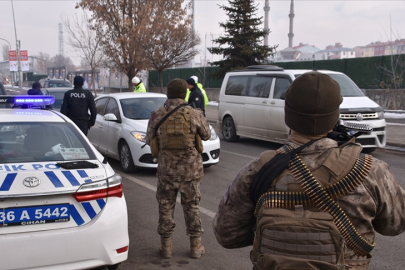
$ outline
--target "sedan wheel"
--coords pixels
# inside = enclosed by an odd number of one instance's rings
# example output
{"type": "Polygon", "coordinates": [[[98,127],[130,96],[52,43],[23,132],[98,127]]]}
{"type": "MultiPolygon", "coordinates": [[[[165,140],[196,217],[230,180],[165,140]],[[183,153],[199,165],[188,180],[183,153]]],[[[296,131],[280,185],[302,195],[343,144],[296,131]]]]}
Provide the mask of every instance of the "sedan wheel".
{"type": "Polygon", "coordinates": [[[126,142],[122,142],[120,146],[120,163],[123,171],[128,173],[136,171],[136,166],[134,165],[132,157],[129,146],[128,145],[126,142]]]}
{"type": "Polygon", "coordinates": [[[222,131],[224,139],[229,142],[233,142],[237,141],[239,137],[236,133],[236,128],[233,120],[232,117],[226,117],[223,122],[222,131]]]}

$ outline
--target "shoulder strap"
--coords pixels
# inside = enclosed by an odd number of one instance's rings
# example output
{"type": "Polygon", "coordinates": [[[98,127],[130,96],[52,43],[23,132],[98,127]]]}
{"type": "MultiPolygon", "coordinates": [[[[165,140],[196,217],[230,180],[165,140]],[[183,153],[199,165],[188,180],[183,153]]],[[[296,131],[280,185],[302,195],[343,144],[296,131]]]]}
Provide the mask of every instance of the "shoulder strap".
{"type": "Polygon", "coordinates": [[[305,164],[296,153],[290,162],[290,166],[292,174],[299,183],[307,196],[314,205],[318,207],[319,210],[330,213],[336,225],[348,246],[355,251],[356,254],[363,256],[368,255],[374,247],[376,243],[370,243],[359,234],[343,210],[327,192],[324,188],[311,173],[305,164]]]}
{"type": "Polygon", "coordinates": [[[157,131],[161,124],[171,115],[177,110],[182,107],[189,105],[187,104],[180,104],[180,105],[176,107],[165,115],[158,123],[155,128],[155,131],[157,131]]]}

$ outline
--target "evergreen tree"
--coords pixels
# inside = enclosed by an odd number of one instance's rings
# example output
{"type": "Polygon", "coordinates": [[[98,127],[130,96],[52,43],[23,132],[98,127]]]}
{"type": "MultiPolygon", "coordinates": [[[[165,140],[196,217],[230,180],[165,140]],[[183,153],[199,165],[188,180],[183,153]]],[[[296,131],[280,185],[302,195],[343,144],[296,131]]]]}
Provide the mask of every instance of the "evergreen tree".
{"type": "Polygon", "coordinates": [[[213,75],[216,77],[222,78],[228,70],[242,69],[250,65],[256,65],[260,64],[270,56],[274,54],[273,52],[278,45],[273,47],[260,45],[268,32],[264,30],[259,30],[259,26],[262,26],[262,17],[258,18],[254,17],[257,10],[257,5],[255,6],[253,0],[229,0],[230,8],[223,5],[219,7],[224,10],[229,18],[225,23],[218,24],[225,29],[225,35],[212,41],[220,46],[208,48],[210,53],[218,55],[223,55],[223,60],[217,61],[210,64],[222,68],[213,75]]]}

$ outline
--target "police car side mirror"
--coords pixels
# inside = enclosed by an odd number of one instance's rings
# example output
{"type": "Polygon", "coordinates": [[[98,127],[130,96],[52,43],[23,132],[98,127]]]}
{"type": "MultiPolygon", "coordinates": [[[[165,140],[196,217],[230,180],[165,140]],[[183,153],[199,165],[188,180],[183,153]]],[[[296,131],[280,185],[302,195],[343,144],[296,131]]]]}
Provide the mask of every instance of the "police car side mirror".
{"type": "Polygon", "coordinates": [[[118,120],[116,116],[112,113],[109,113],[103,116],[105,117],[103,119],[106,121],[114,121],[118,122],[118,120]]]}

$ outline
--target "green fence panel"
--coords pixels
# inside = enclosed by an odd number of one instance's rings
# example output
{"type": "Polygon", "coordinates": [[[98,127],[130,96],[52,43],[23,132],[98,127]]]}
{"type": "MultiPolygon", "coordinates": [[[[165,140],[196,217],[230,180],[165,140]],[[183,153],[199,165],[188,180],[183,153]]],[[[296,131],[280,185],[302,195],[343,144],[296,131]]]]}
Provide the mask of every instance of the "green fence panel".
{"type": "MultiPolygon", "coordinates": [[[[397,67],[399,73],[400,69],[405,69],[405,55],[403,55],[369,57],[344,59],[309,61],[277,62],[271,64],[279,66],[285,69],[306,69],[329,70],[341,72],[347,75],[362,89],[385,89],[392,88],[393,83],[392,78],[383,71],[383,66],[390,67],[392,60],[398,60],[399,57],[402,57],[402,64],[397,67]]],[[[199,77],[199,82],[203,84],[204,88],[220,88],[222,83],[223,78],[219,79],[213,77],[212,74],[220,69],[218,67],[199,67],[197,68],[189,68],[171,69],[167,70],[162,73],[163,79],[163,85],[165,88],[169,81],[175,78],[181,78],[186,79],[194,75],[199,77]]],[[[157,71],[149,71],[149,86],[160,86],[159,76],[157,71]]],[[[405,86],[405,75],[400,79],[402,88],[405,86]]]]}

